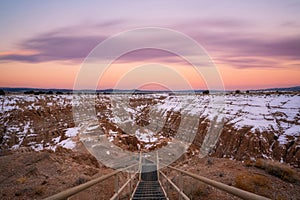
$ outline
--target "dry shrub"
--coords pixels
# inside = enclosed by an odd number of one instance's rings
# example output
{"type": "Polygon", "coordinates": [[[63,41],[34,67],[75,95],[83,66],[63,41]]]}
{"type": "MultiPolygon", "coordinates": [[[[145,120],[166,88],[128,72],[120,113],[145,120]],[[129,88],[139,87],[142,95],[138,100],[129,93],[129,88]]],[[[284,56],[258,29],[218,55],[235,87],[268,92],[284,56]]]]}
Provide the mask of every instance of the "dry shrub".
{"type": "Polygon", "coordinates": [[[269,179],[266,177],[262,175],[258,174],[251,174],[247,172],[243,172],[236,176],[235,181],[235,185],[237,188],[261,195],[265,196],[270,188],[271,188],[271,184],[269,179]]]}
{"type": "Polygon", "coordinates": [[[39,186],[35,188],[34,193],[37,195],[43,195],[44,194],[46,190],[45,187],[41,186],[39,186]]]}
{"type": "Polygon", "coordinates": [[[260,168],[264,170],[270,174],[275,176],[283,180],[293,183],[299,181],[300,181],[299,175],[298,175],[296,171],[287,165],[274,161],[259,159],[258,159],[255,164],[255,167],[260,168]]]}
{"type": "Polygon", "coordinates": [[[16,180],[18,184],[19,183],[22,184],[26,182],[27,180],[27,178],[25,177],[21,177],[16,180]]]}
{"type": "Polygon", "coordinates": [[[206,199],[210,192],[210,190],[209,186],[204,183],[201,182],[192,178],[188,177],[184,177],[184,186],[183,190],[186,195],[192,200],[195,199],[199,200],[202,199],[206,199]]]}
{"type": "Polygon", "coordinates": [[[74,184],[74,186],[76,186],[87,182],[91,180],[90,177],[89,177],[85,175],[80,175],[76,180],[74,184]]]}
{"type": "Polygon", "coordinates": [[[247,167],[253,167],[255,163],[253,162],[255,161],[250,160],[246,160],[245,162],[244,160],[244,165],[247,167]]]}

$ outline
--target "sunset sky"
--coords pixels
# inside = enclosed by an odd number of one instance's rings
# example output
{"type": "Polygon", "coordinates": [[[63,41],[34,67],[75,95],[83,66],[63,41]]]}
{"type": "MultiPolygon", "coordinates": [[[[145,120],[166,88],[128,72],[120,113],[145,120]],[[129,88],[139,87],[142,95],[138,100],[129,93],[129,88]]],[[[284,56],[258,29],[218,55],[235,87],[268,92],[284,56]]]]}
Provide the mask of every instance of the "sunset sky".
{"type": "MultiPolygon", "coordinates": [[[[249,89],[300,86],[300,0],[291,0],[223,1],[136,1],[72,1],[62,0],[46,1],[32,0],[28,1],[8,0],[0,0],[0,87],[69,88],[73,88],[78,73],[85,59],[97,45],[112,36],[128,30],[146,27],[158,27],[170,29],[183,33],[199,43],[215,63],[224,84],[225,89],[249,89]]],[[[174,70],[186,79],[193,89],[206,89],[206,78],[196,75],[191,65],[177,55],[157,50],[143,50],[139,52],[130,52],[116,60],[101,78],[97,87],[101,89],[109,88],[132,89],[138,86],[145,89],[161,89],[165,88],[180,89],[186,89],[178,79],[177,75],[170,75],[170,70],[174,70]],[[146,71],[137,71],[126,78],[126,74],[142,65],[146,71]],[[169,70],[160,70],[157,64],[166,66],[169,70]],[[146,84],[139,85],[144,79],[146,84]]],[[[185,48],[175,42],[171,44],[174,48],[185,48]]]]}

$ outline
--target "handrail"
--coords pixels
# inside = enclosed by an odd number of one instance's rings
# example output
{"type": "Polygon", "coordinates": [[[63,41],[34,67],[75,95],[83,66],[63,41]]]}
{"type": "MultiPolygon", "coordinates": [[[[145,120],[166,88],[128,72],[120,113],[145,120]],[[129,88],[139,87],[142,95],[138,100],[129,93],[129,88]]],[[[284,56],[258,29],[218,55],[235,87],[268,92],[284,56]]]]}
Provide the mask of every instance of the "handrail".
{"type": "Polygon", "coordinates": [[[213,180],[188,172],[185,171],[171,166],[166,166],[174,170],[191,177],[196,179],[202,182],[219,189],[238,197],[239,197],[246,200],[270,200],[270,199],[256,194],[239,189],[213,180]]]}
{"type": "MultiPolygon", "coordinates": [[[[165,166],[167,167],[181,173],[181,175],[186,175],[218,189],[222,190],[228,193],[246,200],[270,200],[270,199],[253,193],[249,192],[218,182],[183,170],[170,166],[165,166]]],[[[65,199],[86,189],[96,184],[105,180],[122,172],[123,171],[119,170],[92,180],[85,183],[66,190],[49,197],[48,197],[43,200],[60,200],[65,199]]],[[[184,200],[189,200],[189,197],[183,192],[182,187],[179,188],[176,184],[171,181],[161,170],[158,170],[158,174],[160,173],[175,189],[184,200]]],[[[136,177],[137,173],[141,172],[141,165],[139,167],[133,176],[130,177],[121,188],[117,189],[111,199],[112,200],[116,199],[128,184],[136,177]]],[[[141,164],[140,162],[139,164],[135,164],[122,169],[123,170],[129,169],[133,167],[141,164]]]]}
{"type": "Polygon", "coordinates": [[[187,196],[184,192],[179,189],[176,184],[171,181],[162,171],[159,171],[162,176],[170,183],[181,196],[182,197],[186,200],[190,200],[189,196],[188,198],[187,196]]]}
{"type": "MultiPolygon", "coordinates": [[[[106,175],[100,177],[93,180],[89,181],[85,183],[74,187],[61,192],[46,198],[43,200],[60,200],[65,199],[86,189],[92,186],[109,178],[123,171],[121,171],[120,169],[120,171],[116,171],[106,175]]],[[[138,164],[133,164],[135,165],[132,165],[122,169],[123,170],[129,169],[132,167],[136,166],[138,164]]]]}
{"type": "Polygon", "coordinates": [[[115,200],[119,195],[125,188],[132,180],[133,179],[135,178],[138,172],[138,171],[130,178],[128,178],[130,179],[125,182],[127,183],[124,183],[122,187],[109,199],[111,200],[115,200]]]}

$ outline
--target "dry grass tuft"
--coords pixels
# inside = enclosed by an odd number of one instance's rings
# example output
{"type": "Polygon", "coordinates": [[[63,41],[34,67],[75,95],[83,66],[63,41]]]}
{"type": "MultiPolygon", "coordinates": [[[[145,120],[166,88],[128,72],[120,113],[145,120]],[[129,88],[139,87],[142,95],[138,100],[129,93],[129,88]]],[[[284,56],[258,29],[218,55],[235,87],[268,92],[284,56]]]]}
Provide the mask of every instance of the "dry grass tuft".
{"type": "Polygon", "coordinates": [[[39,187],[35,188],[34,193],[37,195],[43,195],[44,194],[46,190],[44,186],[37,186],[39,187]]]}
{"type": "Polygon", "coordinates": [[[292,183],[299,182],[300,180],[299,174],[293,169],[289,166],[285,164],[284,164],[274,161],[259,159],[258,159],[255,164],[254,166],[256,167],[264,170],[270,174],[275,176],[281,179],[292,183]]]}
{"type": "Polygon", "coordinates": [[[22,184],[26,182],[27,180],[27,178],[25,177],[21,177],[16,180],[18,184],[19,183],[22,184]]]}
{"type": "Polygon", "coordinates": [[[253,167],[255,163],[254,161],[250,160],[246,160],[245,162],[244,160],[244,165],[247,167],[253,167]]]}
{"type": "Polygon", "coordinates": [[[268,191],[271,187],[271,183],[269,179],[266,177],[262,175],[258,174],[251,174],[247,172],[243,172],[243,173],[238,174],[235,179],[235,186],[238,188],[254,193],[264,196],[266,196],[268,191]]]}
{"type": "Polygon", "coordinates": [[[74,186],[75,186],[88,182],[90,179],[91,178],[85,175],[80,175],[76,180],[74,184],[74,186]]]}
{"type": "Polygon", "coordinates": [[[185,177],[184,183],[188,183],[189,184],[184,184],[184,193],[192,200],[196,199],[199,200],[203,199],[207,199],[208,195],[210,194],[210,190],[209,186],[204,183],[200,182],[189,177],[185,177]]]}

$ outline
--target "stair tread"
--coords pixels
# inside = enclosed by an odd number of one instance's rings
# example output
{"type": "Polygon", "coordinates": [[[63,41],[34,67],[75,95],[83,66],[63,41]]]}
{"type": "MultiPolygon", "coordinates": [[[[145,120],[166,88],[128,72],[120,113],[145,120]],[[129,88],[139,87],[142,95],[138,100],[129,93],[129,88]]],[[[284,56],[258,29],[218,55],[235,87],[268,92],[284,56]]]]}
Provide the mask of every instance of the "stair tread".
{"type": "Polygon", "coordinates": [[[142,169],[141,180],[138,184],[135,192],[133,195],[132,200],[141,200],[139,199],[148,200],[165,200],[167,199],[160,184],[158,180],[157,171],[157,165],[150,161],[145,160],[147,161],[142,165],[142,169]]]}

